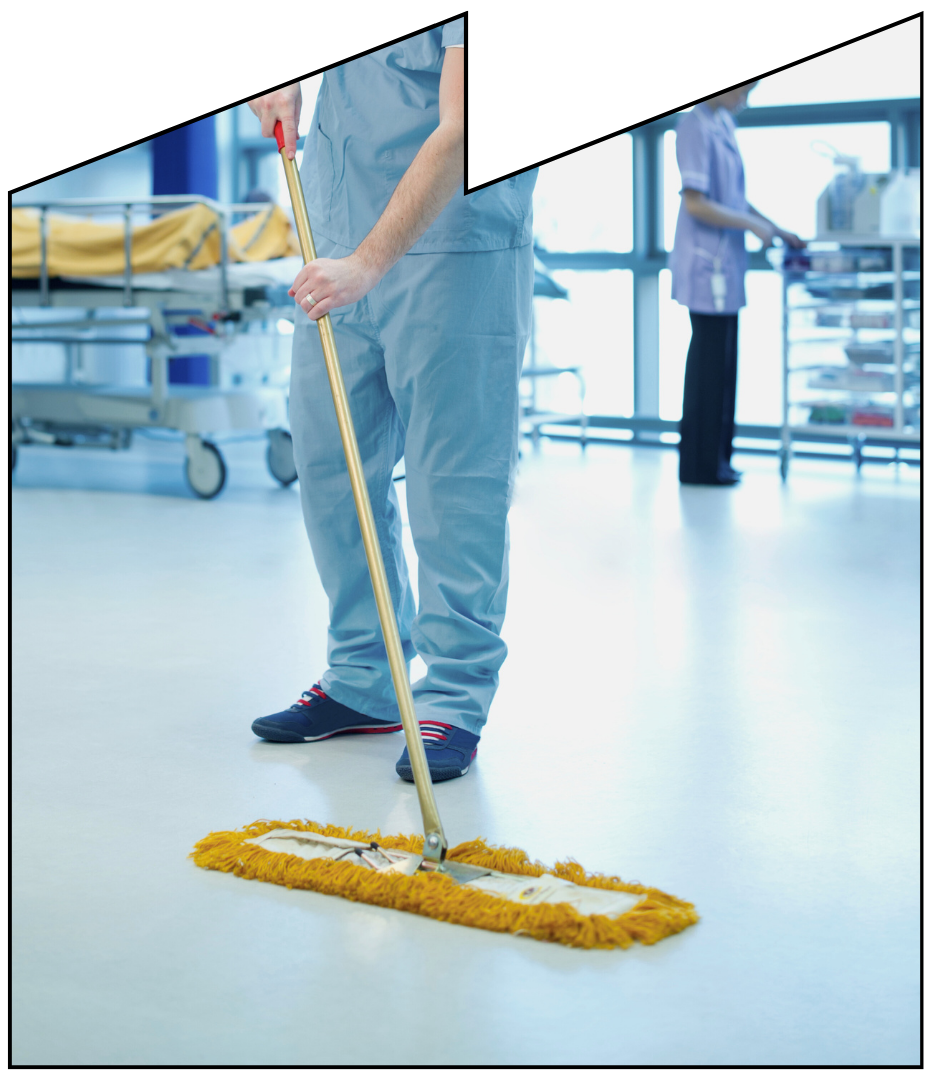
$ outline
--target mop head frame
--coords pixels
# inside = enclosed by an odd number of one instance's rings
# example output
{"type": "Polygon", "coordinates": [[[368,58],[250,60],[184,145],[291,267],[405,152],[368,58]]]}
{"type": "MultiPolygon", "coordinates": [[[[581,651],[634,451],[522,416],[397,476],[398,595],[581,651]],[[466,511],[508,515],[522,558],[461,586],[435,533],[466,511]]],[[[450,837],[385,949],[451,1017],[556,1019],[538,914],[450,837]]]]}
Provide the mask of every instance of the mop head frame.
{"type": "Polygon", "coordinates": [[[453,863],[460,878],[422,869],[423,836],[413,835],[388,836],[301,820],[286,822],[259,820],[238,831],[213,832],[197,843],[191,856],[198,866],[293,888],[304,889],[412,913],[442,921],[582,948],[626,948],[636,941],[648,945],[679,932],[698,921],[694,905],[651,887],[588,871],[572,859],[549,868],[518,849],[492,846],[478,839],[458,845],[447,852],[446,865],[453,863]]]}

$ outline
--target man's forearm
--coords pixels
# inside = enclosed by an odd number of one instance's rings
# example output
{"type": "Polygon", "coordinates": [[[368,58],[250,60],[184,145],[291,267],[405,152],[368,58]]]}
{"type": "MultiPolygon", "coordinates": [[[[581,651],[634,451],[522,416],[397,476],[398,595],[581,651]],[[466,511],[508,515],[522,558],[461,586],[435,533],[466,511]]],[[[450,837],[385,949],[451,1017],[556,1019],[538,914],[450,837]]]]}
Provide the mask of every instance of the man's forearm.
{"type": "Polygon", "coordinates": [[[463,181],[464,169],[464,145],[461,127],[440,126],[429,136],[399,183],[378,222],[356,250],[356,255],[368,269],[382,275],[414,245],[454,195],[463,181]]]}

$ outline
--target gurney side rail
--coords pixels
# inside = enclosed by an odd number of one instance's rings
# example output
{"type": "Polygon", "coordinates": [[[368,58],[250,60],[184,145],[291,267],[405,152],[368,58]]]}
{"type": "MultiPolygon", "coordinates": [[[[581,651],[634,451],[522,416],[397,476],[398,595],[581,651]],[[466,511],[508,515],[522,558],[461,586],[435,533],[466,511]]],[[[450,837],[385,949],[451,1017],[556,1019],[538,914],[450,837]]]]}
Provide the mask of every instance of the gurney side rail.
{"type": "Polygon", "coordinates": [[[226,313],[229,309],[228,273],[229,251],[228,233],[231,220],[236,213],[258,213],[258,203],[222,204],[214,199],[199,195],[154,195],[146,198],[121,199],[101,198],[71,198],[33,202],[16,202],[13,208],[31,208],[39,210],[40,250],[40,306],[49,306],[48,237],[48,212],[53,211],[83,210],[88,213],[122,210],[124,225],[124,306],[134,306],[131,255],[133,227],[132,221],[134,210],[149,208],[164,208],[168,210],[201,203],[218,215],[220,236],[220,260],[219,309],[226,313]]]}

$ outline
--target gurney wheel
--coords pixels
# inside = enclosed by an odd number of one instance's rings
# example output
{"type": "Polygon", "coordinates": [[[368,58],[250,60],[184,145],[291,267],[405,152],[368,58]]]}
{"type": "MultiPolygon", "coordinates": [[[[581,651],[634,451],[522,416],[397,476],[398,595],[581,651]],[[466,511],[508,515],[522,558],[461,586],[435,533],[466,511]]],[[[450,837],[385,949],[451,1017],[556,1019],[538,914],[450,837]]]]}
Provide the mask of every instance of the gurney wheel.
{"type": "Polygon", "coordinates": [[[272,476],[282,485],[286,487],[293,483],[298,478],[293,453],[293,443],[291,434],[283,429],[268,430],[267,464],[272,476]]]}
{"type": "Polygon", "coordinates": [[[226,480],[226,469],[220,452],[214,444],[200,439],[196,445],[189,444],[185,470],[187,481],[192,489],[201,499],[212,499],[221,492],[226,480]]]}

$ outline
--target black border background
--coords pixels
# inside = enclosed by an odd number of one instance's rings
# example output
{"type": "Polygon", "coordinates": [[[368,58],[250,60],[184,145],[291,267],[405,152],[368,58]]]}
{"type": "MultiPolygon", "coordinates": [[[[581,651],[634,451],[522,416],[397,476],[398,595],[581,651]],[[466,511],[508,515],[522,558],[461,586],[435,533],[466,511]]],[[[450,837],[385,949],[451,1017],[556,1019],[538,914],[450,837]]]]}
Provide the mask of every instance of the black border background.
{"type": "MultiPolygon", "coordinates": [[[[539,16],[496,13],[487,7],[471,18],[472,53],[466,122],[466,194],[552,161],[702,101],[918,17],[918,11],[900,15],[850,9],[849,19],[806,9],[774,9],[762,19],[752,4],[738,10],[662,7],[658,15],[649,7],[600,16],[593,9],[545,8],[539,16]]],[[[272,9],[267,24],[260,8],[228,29],[223,19],[193,18],[192,25],[129,31],[146,43],[123,48],[109,31],[90,32],[80,48],[64,34],[41,41],[44,75],[29,74],[30,86],[15,87],[8,101],[22,122],[25,104],[30,138],[11,156],[13,193],[150,139],[459,17],[424,6],[401,16],[374,15],[371,4],[333,14],[295,6],[272,9]],[[45,117],[46,138],[36,117],[45,117]]]]}

